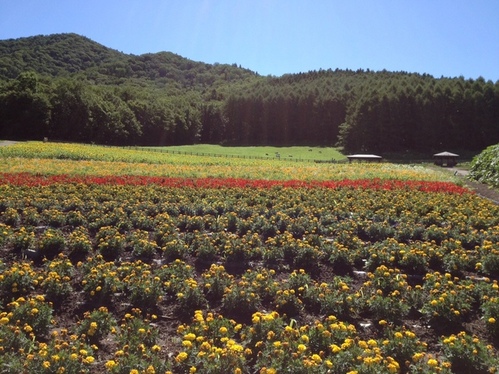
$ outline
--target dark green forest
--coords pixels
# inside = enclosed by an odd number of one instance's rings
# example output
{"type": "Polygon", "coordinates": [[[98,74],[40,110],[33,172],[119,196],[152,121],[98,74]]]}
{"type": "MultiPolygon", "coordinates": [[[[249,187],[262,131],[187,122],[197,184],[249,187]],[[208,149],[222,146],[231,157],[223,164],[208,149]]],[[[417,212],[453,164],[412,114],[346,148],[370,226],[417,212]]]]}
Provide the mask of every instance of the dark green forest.
{"type": "Polygon", "coordinates": [[[103,46],[85,37],[74,34],[56,34],[0,41],[0,139],[42,139],[46,137],[52,140],[120,145],[172,145],[202,143],[237,145],[286,145],[341,146],[347,152],[399,153],[424,153],[444,150],[461,151],[478,151],[499,142],[499,82],[459,77],[436,77],[426,74],[361,70],[321,70],[280,76],[263,76],[234,64],[209,64],[193,61],[169,52],[139,55],[129,55],[103,46]]]}

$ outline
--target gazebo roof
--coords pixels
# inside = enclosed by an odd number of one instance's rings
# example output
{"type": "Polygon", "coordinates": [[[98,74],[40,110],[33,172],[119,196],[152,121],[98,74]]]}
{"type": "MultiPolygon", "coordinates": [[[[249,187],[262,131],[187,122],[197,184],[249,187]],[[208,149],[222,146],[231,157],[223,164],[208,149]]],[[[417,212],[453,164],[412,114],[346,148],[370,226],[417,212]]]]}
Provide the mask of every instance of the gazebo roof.
{"type": "Polygon", "coordinates": [[[449,152],[445,151],[445,152],[438,153],[433,155],[435,157],[459,157],[459,155],[449,152]]]}
{"type": "Polygon", "coordinates": [[[353,155],[348,155],[347,158],[354,158],[371,159],[381,159],[382,157],[377,155],[371,154],[355,154],[353,155]]]}

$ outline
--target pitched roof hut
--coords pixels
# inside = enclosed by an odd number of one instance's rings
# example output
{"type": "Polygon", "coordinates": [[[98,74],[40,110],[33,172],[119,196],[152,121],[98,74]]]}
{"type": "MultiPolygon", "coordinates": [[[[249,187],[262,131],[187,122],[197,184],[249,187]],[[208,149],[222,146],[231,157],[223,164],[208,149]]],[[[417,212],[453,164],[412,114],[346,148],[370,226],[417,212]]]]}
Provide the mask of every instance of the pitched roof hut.
{"type": "Polygon", "coordinates": [[[346,157],[350,160],[348,161],[351,162],[354,160],[370,162],[374,162],[375,161],[380,162],[382,158],[382,157],[377,155],[371,154],[355,154],[353,155],[349,155],[346,157]]]}
{"type": "Polygon", "coordinates": [[[449,152],[445,151],[445,152],[438,153],[433,155],[434,161],[435,164],[441,166],[454,167],[457,163],[457,159],[459,155],[449,152]]]}

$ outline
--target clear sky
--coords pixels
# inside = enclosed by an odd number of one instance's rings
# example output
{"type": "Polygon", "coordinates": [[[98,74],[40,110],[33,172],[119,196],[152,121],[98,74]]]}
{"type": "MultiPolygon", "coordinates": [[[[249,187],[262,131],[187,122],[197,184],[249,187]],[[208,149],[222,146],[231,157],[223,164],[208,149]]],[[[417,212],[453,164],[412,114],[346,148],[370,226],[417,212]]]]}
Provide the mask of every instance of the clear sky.
{"type": "Polygon", "coordinates": [[[87,37],[108,47],[130,54],[139,54],[169,51],[193,60],[209,63],[235,63],[263,75],[279,75],[322,69],[361,69],[415,72],[448,77],[482,78],[499,82],[499,0],[0,0],[0,39],[73,32],[87,37]]]}

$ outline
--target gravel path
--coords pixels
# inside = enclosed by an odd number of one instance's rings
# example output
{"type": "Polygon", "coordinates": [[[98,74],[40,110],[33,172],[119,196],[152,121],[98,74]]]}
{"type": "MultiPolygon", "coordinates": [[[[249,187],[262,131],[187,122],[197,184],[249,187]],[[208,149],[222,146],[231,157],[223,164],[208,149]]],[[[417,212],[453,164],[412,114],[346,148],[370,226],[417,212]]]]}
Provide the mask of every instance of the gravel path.
{"type": "Polygon", "coordinates": [[[15,141],[1,140],[0,141],[0,146],[6,146],[11,145],[16,143],[15,141]]]}
{"type": "Polygon", "coordinates": [[[456,168],[452,168],[455,176],[459,176],[460,178],[466,186],[476,192],[480,196],[489,200],[498,205],[499,205],[499,190],[490,187],[486,184],[470,181],[467,177],[469,173],[468,170],[456,168]]]}

